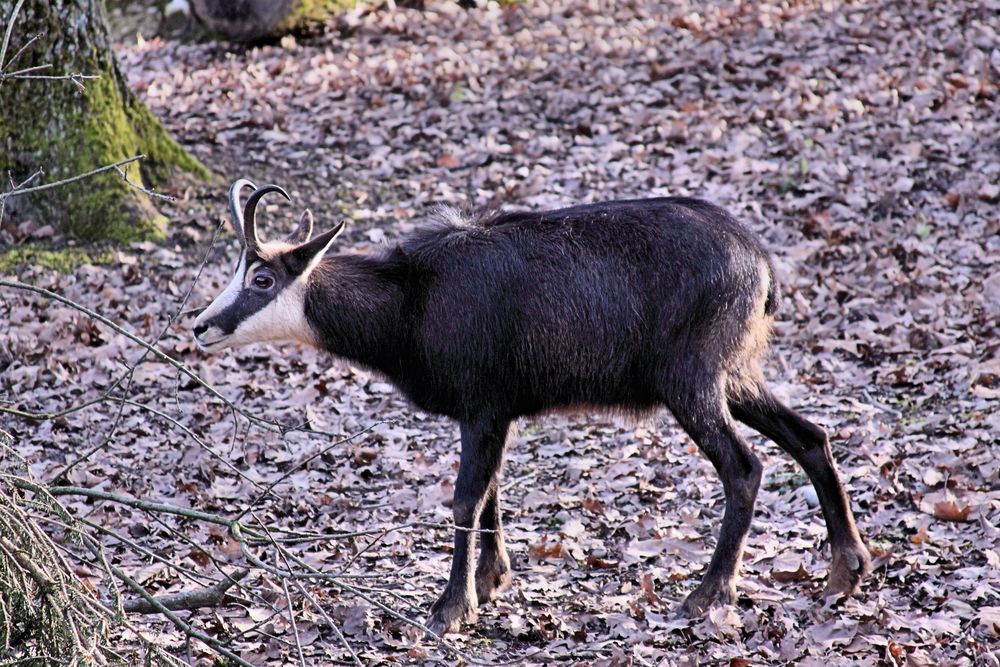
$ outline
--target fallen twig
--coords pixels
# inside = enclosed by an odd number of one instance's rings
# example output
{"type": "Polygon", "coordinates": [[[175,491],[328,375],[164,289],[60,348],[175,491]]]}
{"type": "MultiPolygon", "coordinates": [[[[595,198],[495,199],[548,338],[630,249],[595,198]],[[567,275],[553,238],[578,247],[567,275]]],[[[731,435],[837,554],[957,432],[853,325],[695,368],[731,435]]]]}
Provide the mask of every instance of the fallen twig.
{"type": "Polygon", "coordinates": [[[330,617],[322,606],[310,592],[299,582],[295,580],[294,584],[299,591],[312,605],[321,615],[338,638],[341,644],[349,653],[355,665],[361,666],[362,664],[357,654],[350,645],[346,638],[336,624],[330,617]]]}
{"type": "Polygon", "coordinates": [[[54,497],[66,495],[78,495],[100,500],[105,500],[132,507],[145,511],[172,514],[200,521],[212,523],[229,527],[233,521],[219,515],[192,509],[161,503],[153,502],[89,488],[69,486],[42,487],[27,480],[17,477],[9,477],[9,483],[19,488],[34,491],[42,491],[54,497]]]}
{"type": "Polygon", "coordinates": [[[143,614],[158,613],[164,608],[172,611],[187,610],[218,606],[224,604],[229,600],[226,592],[249,573],[249,569],[242,569],[211,587],[152,597],[156,604],[145,598],[137,598],[123,602],[122,606],[125,612],[143,614]]]}

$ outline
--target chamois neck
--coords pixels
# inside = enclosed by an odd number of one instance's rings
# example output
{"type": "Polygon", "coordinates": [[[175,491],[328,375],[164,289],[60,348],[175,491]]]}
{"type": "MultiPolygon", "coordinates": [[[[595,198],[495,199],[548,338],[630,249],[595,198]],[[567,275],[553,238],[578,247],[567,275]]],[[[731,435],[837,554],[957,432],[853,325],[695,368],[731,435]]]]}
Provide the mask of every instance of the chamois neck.
{"type": "Polygon", "coordinates": [[[369,255],[336,255],[326,257],[310,276],[304,307],[307,322],[313,327],[318,345],[331,353],[393,376],[401,364],[399,356],[405,346],[399,344],[404,335],[401,319],[401,290],[383,258],[369,255]]]}

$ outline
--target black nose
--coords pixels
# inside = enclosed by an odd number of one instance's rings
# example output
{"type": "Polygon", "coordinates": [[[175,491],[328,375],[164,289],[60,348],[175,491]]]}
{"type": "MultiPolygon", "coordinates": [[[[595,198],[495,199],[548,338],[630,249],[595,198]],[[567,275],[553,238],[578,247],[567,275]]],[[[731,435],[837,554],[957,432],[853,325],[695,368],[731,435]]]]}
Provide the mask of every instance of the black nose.
{"type": "Polygon", "coordinates": [[[193,330],[196,336],[199,337],[207,331],[208,327],[204,324],[199,324],[194,326],[193,330]]]}

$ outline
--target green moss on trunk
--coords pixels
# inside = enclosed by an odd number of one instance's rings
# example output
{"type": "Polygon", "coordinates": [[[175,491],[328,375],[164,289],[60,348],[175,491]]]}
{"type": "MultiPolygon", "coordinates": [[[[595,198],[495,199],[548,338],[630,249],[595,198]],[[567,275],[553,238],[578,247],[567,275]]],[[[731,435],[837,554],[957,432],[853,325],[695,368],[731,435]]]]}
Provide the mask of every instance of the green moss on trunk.
{"type": "Polygon", "coordinates": [[[307,29],[327,22],[331,17],[357,6],[358,0],[192,0],[194,12],[206,27],[230,39],[241,41],[253,41],[276,37],[291,31],[307,29]]]}
{"type": "MultiPolygon", "coordinates": [[[[112,52],[100,0],[33,0],[22,6],[9,52],[14,52],[33,35],[43,35],[18,63],[18,68],[50,64],[50,72],[96,74],[101,78],[86,81],[83,92],[69,81],[7,80],[0,85],[0,169],[19,182],[39,168],[46,170],[43,182],[51,182],[81,174],[141,153],[148,157],[138,165],[130,165],[129,177],[134,183],[149,187],[161,187],[180,171],[205,179],[209,172],[173,140],[159,122],[129,90],[112,52]]],[[[79,239],[123,242],[162,235],[165,218],[157,211],[149,197],[128,185],[116,172],[112,171],[53,189],[8,200],[8,211],[16,217],[34,216],[79,239]]],[[[0,16],[9,17],[15,0],[0,0],[0,16]]]]}
{"type": "Polygon", "coordinates": [[[357,6],[357,0],[300,0],[294,4],[293,8],[282,20],[274,31],[274,34],[282,34],[294,30],[302,29],[325,23],[330,17],[357,6]]]}

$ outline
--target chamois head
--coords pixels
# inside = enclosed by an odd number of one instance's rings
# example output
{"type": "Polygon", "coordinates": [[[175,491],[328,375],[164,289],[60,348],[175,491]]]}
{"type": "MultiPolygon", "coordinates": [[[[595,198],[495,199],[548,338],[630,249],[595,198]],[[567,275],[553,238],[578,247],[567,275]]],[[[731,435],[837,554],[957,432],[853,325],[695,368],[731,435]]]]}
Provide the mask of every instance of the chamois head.
{"type": "Polygon", "coordinates": [[[239,179],[230,187],[229,200],[232,225],[243,246],[232,281],[196,319],[193,329],[199,346],[208,352],[261,341],[296,340],[310,344],[315,344],[315,338],[304,314],[305,289],[310,275],[343,227],[343,221],[328,232],[312,237],[313,221],[311,211],[305,210],[296,230],[282,242],[261,242],[256,231],[255,210],[261,199],[270,192],[277,192],[289,200],[288,193],[274,184],[257,188],[249,180],[239,179]],[[244,207],[240,207],[240,193],[244,187],[254,188],[244,207]]]}

